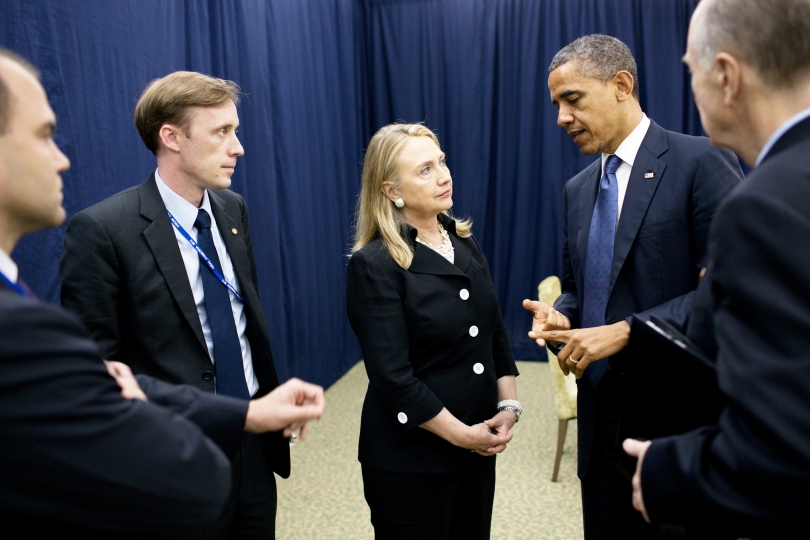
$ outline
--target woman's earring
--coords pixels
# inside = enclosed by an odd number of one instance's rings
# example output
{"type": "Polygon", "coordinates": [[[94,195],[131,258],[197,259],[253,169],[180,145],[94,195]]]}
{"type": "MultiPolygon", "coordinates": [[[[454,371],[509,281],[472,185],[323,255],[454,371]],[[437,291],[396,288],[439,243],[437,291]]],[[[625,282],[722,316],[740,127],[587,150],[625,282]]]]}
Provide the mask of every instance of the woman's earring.
{"type": "Polygon", "coordinates": [[[405,204],[404,200],[400,197],[395,200],[394,203],[397,208],[402,208],[406,205],[405,204]]]}

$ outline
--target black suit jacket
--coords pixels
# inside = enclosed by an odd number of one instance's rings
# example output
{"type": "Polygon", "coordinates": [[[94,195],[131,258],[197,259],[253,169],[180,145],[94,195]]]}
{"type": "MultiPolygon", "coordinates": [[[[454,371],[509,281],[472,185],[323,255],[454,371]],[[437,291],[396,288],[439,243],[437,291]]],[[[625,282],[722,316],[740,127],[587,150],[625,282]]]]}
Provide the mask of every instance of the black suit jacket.
{"type": "Polygon", "coordinates": [[[450,236],[455,252],[454,265],[431,249],[415,241],[417,231],[408,226],[406,234],[414,249],[414,260],[407,271],[393,260],[379,238],[353,254],[348,266],[347,311],[350,322],[360,341],[370,382],[363,408],[358,459],[366,466],[391,471],[425,473],[440,473],[458,470],[483,457],[455,446],[418,426],[437,415],[445,407],[462,422],[472,426],[497,414],[497,378],[518,374],[485,257],[474,239],[456,237],[455,221],[440,213],[439,217],[450,236]],[[477,374],[473,368],[480,362],[484,372],[477,374]],[[473,337],[469,331],[475,325],[478,334],[473,337]],[[462,289],[470,295],[465,301],[462,289]]]}
{"type": "Polygon", "coordinates": [[[229,454],[234,454],[241,440],[247,408],[246,402],[205,393],[190,387],[176,387],[142,376],[138,379],[151,402],[122,399],[120,389],[106,371],[98,351],[80,320],[56,307],[22,298],[0,283],[0,481],[0,512],[4,529],[32,536],[83,530],[82,537],[161,536],[176,537],[212,523],[218,516],[231,490],[229,454]]]}
{"type": "MultiPolygon", "coordinates": [[[[701,268],[705,265],[706,239],[710,221],[720,200],[741,181],[742,174],[738,161],[732,153],[714,148],[709,139],[669,132],[652,121],[634,161],[616,233],[610,284],[611,290],[605,316],[606,324],[627,320],[636,312],[647,316],[654,314],[680,328],[686,320],[701,268]],[[653,178],[644,178],[650,172],[653,178]]],[[[562,269],[562,293],[554,306],[569,318],[574,329],[580,326],[588,233],[601,175],[601,158],[567,182],[564,191],[564,209],[562,269]]],[[[596,390],[584,376],[578,382],[578,476],[583,479],[587,471],[593,447],[597,413],[596,390]]],[[[620,365],[622,352],[610,360],[620,365]]]]}
{"type": "MultiPolygon", "coordinates": [[[[215,389],[212,365],[179,247],[153,174],[141,184],[117,194],[78,213],[70,220],[65,237],[65,247],[61,263],[62,284],[61,299],[63,306],[80,316],[100,346],[103,357],[128,363],[136,373],[143,373],[171,383],[184,383],[212,393],[215,389]]],[[[246,334],[251,346],[254,370],[260,386],[255,398],[265,395],[279,385],[271,352],[268,327],[258,298],[258,283],[246,207],[242,197],[228,190],[214,191],[208,190],[212,211],[231,259],[245,305],[247,320],[246,334]]],[[[270,468],[283,477],[289,477],[289,444],[278,434],[262,435],[270,468]]]]}
{"type": "Polygon", "coordinates": [[[717,354],[718,384],[730,402],[716,426],[708,426],[681,436],[655,440],[646,455],[641,475],[645,504],[654,523],[692,526],[700,531],[709,522],[731,534],[774,537],[805,520],[810,505],[810,313],[810,120],[804,120],[783,135],[762,162],[720,208],[710,234],[711,265],[707,284],[713,303],[713,320],[717,354]]]}

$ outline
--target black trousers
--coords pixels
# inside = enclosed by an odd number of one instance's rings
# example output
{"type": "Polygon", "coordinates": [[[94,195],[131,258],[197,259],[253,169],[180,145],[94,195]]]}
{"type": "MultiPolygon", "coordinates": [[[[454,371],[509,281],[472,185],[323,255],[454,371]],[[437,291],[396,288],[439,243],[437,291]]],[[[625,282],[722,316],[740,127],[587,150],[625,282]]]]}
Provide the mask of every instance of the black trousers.
{"type": "Polygon", "coordinates": [[[246,433],[242,437],[241,446],[232,464],[232,488],[230,496],[220,517],[211,528],[209,538],[219,540],[233,540],[242,539],[263,540],[275,538],[275,526],[277,495],[274,473],[267,466],[262,443],[256,434],[246,433]]]}
{"type": "Polygon", "coordinates": [[[363,466],[364,494],[371,511],[371,519],[377,540],[489,540],[494,495],[496,460],[494,456],[475,460],[474,465],[453,473],[441,474],[390,472],[363,466]]]}
{"type": "Polygon", "coordinates": [[[616,438],[618,429],[620,380],[614,371],[609,371],[597,387],[597,418],[594,445],[586,475],[581,481],[584,534],[585,540],[636,540],[657,538],[655,531],[632,506],[632,482],[620,472],[615,461],[616,452],[622,451],[617,445],[616,438]]]}

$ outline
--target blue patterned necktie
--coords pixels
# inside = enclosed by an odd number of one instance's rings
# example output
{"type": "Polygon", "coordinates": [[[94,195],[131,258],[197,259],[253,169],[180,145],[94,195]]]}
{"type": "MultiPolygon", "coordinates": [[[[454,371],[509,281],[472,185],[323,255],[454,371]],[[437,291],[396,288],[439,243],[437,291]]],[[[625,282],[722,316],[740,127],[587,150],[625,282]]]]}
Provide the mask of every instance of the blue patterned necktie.
{"type": "MultiPolygon", "coordinates": [[[[589,232],[585,264],[584,295],[582,322],[582,328],[596,327],[605,325],[605,314],[608,301],[618,210],[618,183],[615,172],[623,161],[615,155],[611,155],[606,160],[604,174],[600,182],[599,191],[594,208],[589,232]]],[[[595,388],[608,370],[607,358],[593,361],[586,369],[584,374],[595,388]]]]}
{"type": "MultiPolygon", "coordinates": [[[[204,297],[213,343],[216,393],[223,395],[249,400],[250,396],[245,377],[241,350],[228,290],[210,270],[202,258],[200,258],[200,268],[204,291],[204,297]]],[[[200,209],[193,226],[198,230],[197,243],[221,274],[222,270],[211,232],[211,218],[204,209],[200,209]]]]}

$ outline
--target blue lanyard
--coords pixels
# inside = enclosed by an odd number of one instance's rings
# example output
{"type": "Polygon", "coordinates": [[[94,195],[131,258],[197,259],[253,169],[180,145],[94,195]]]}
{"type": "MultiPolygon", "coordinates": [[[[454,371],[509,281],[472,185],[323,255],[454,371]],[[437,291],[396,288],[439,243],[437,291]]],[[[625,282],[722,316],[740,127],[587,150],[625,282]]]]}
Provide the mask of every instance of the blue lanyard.
{"type": "Polygon", "coordinates": [[[244,301],[233,285],[229,283],[219,271],[210,259],[188,233],[179,223],[167,208],[167,212],[171,221],[174,226],[180,233],[192,246],[197,252],[217,279],[232,293],[233,293],[240,302],[244,303],[244,301]]]}
{"type": "Polygon", "coordinates": [[[27,297],[27,295],[23,289],[16,283],[12,282],[4,273],[0,272],[0,278],[14,291],[23,297],[27,297]]]}

